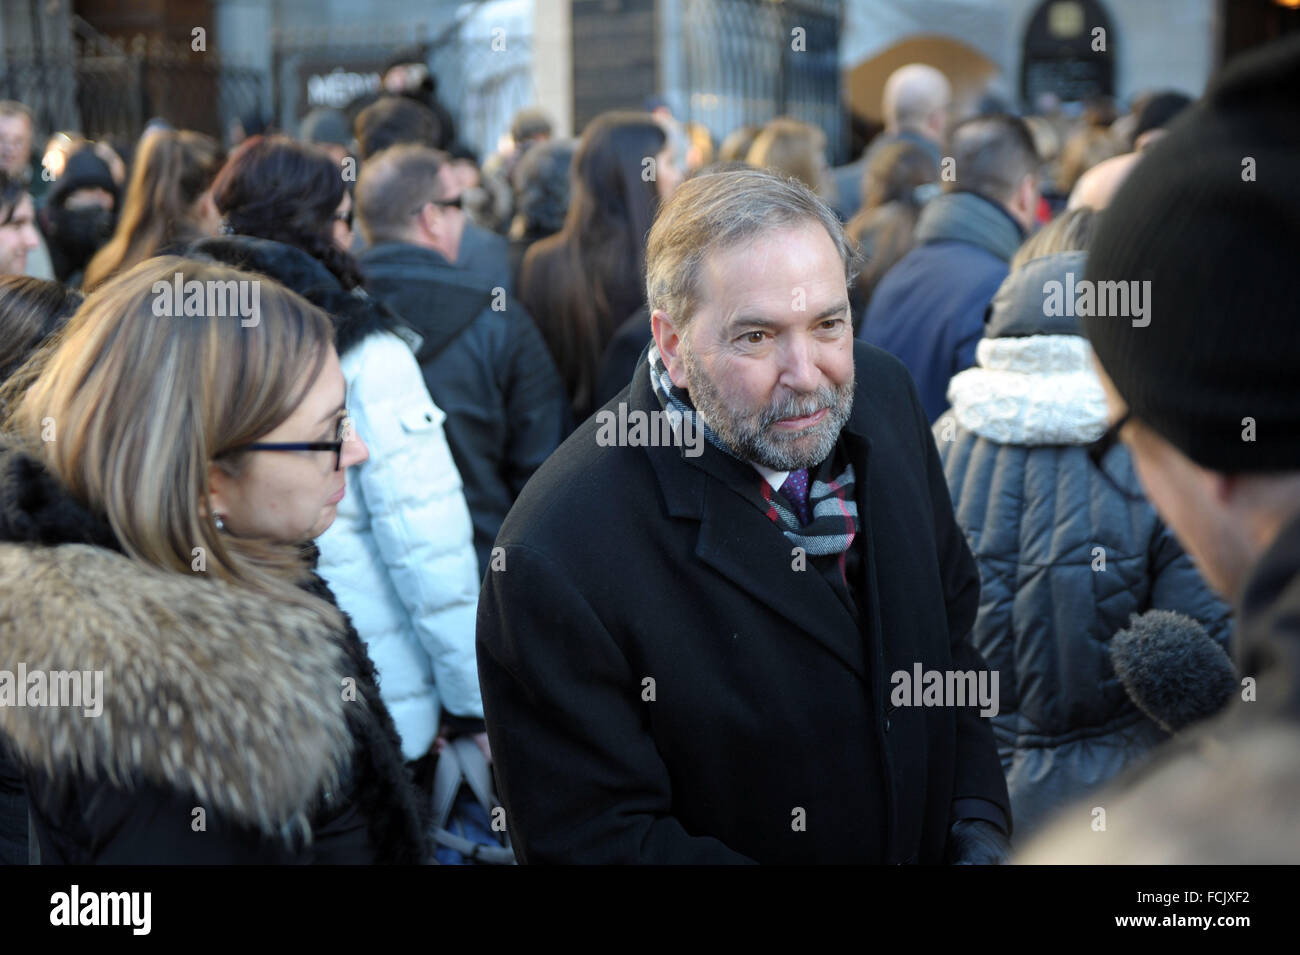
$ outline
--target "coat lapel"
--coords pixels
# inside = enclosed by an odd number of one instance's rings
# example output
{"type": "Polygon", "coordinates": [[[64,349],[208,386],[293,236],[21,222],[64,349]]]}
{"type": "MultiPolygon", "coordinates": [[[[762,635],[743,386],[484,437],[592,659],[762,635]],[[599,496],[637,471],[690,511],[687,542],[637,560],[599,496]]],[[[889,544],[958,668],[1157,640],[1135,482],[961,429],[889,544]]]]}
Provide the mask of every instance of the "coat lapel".
{"type": "Polygon", "coordinates": [[[862,563],[859,588],[855,595],[862,620],[864,652],[869,653],[874,682],[873,691],[877,701],[885,699],[883,637],[877,576],[877,566],[871,517],[876,498],[871,489],[871,440],[855,427],[855,422],[852,418],[841,434],[855,473],[855,496],[858,506],[858,538],[855,543],[861,542],[862,563]]]}
{"type": "MultiPolygon", "coordinates": [[[[779,529],[722,476],[729,468],[746,467],[725,456],[721,451],[707,445],[701,458],[688,458],[679,447],[645,447],[658,478],[669,517],[687,517],[701,522],[695,553],[698,559],[781,617],[834,656],[869,685],[863,642],[852,616],[811,563],[800,571],[794,569],[792,546],[779,529]]],[[[649,382],[648,367],[644,352],[625,397],[616,397],[607,407],[614,408],[621,399],[630,407],[649,411],[660,409],[649,382]]],[[[752,471],[755,484],[763,480],[757,471],[752,471]]]]}
{"type": "Polygon", "coordinates": [[[792,546],[777,527],[735,491],[714,478],[706,483],[696,551],[697,558],[799,629],[865,681],[867,677],[865,654],[857,626],[846,608],[811,563],[801,570],[795,570],[792,546]]]}

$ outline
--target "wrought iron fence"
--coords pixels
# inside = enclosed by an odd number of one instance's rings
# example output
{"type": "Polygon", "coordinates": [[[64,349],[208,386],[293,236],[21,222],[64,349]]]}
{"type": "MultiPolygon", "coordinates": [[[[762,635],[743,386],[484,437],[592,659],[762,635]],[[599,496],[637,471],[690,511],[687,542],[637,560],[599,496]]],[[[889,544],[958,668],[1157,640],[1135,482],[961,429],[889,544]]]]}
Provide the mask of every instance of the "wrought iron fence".
{"type": "Polygon", "coordinates": [[[474,31],[459,35],[434,50],[430,62],[439,80],[441,93],[456,117],[459,139],[476,150],[482,159],[497,148],[499,138],[508,131],[514,113],[536,102],[532,71],[533,48],[531,35],[521,33],[504,36],[497,49],[493,47],[494,37],[474,31]]]}
{"type": "Polygon", "coordinates": [[[257,107],[265,98],[267,79],[263,71],[225,61],[213,53],[191,51],[190,47],[146,41],[142,36],[124,44],[96,36],[76,36],[75,41],[53,49],[35,50],[29,48],[0,50],[0,98],[19,100],[32,109],[38,127],[45,131],[76,130],[91,138],[136,139],[147,120],[158,116],[180,127],[198,130],[222,139],[227,121],[257,107]]]}
{"type": "Polygon", "coordinates": [[[843,12],[841,0],[682,0],[681,34],[684,47],[682,87],[689,92],[685,118],[703,124],[719,140],[741,125],[761,124],[778,115],[788,115],[820,127],[827,135],[829,160],[834,163],[845,160],[844,113],[841,102],[838,42],[843,12]]]}

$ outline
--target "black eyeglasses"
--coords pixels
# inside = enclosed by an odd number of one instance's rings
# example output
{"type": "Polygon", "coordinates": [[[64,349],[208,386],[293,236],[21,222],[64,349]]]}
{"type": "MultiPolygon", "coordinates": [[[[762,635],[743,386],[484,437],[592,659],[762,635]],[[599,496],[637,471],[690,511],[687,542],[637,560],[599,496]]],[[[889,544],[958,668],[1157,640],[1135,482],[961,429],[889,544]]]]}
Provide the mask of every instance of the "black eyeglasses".
{"type": "Polygon", "coordinates": [[[352,420],[345,410],[339,424],[336,440],[327,442],[254,443],[240,446],[223,453],[223,456],[246,451],[332,451],[335,456],[335,471],[341,470],[341,451],[343,446],[352,436],[352,420]]]}
{"type": "Polygon", "coordinates": [[[1135,491],[1123,482],[1115,478],[1104,466],[1104,459],[1115,446],[1120,443],[1119,436],[1122,429],[1131,419],[1131,413],[1127,411],[1107,428],[1097,440],[1089,444],[1086,449],[1089,460],[1107,482],[1123,497],[1132,501],[1145,501],[1147,497],[1139,490],[1135,491]]]}
{"type": "Polygon", "coordinates": [[[352,228],[353,216],[353,211],[350,207],[346,213],[335,213],[333,217],[335,221],[341,221],[350,229],[352,228]]]}
{"type": "Polygon", "coordinates": [[[410,211],[409,215],[414,215],[422,211],[425,205],[432,204],[444,208],[462,208],[462,197],[458,196],[452,199],[431,199],[422,204],[418,207],[410,211]]]}

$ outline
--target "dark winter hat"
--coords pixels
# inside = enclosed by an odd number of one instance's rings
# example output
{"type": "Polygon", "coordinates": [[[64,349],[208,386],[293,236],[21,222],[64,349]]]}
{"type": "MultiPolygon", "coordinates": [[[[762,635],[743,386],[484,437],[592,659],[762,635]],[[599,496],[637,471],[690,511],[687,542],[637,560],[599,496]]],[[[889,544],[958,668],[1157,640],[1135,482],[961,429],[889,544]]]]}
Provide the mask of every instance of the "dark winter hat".
{"type": "Polygon", "coordinates": [[[348,119],[342,111],[330,108],[317,108],[308,113],[301,122],[299,128],[299,140],[310,143],[340,145],[346,147],[351,147],[353,137],[348,119]]]}
{"type": "Polygon", "coordinates": [[[109,166],[93,150],[92,145],[84,144],[69,155],[62,173],[51,189],[48,196],[48,205],[56,208],[61,207],[66,198],[78,189],[99,187],[113,195],[115,204],[119,197],[119,188],[112,176],[109,166]]]}
{"type": "Polygon", "coordinates": [[[1091,282],[1120,281],[1144,296],[1145,316],[1088,315],[1081,321],[1102,365],[1134,415],[1201,466],[1225,473],[1300,470],[1300,266],[1300,36],[1285,39],[1230,64],[1198,103],[1180,116],[1137,165],[1100,218],[1085,273],[1091,282]]]}

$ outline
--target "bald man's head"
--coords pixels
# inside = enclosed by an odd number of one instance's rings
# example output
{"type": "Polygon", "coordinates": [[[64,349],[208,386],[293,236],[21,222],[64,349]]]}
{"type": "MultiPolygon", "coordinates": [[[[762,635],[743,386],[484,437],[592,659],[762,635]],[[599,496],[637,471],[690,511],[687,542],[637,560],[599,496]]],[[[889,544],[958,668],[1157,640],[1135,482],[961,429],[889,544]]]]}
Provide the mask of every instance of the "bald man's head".
{"type": "Polygon", "coordinates": [[[910,130],[919,133],[936,142],[942,142],[947,110],[951,100],[951,85],[942,72],[925,64],[915,63],[898,68],[889,76],[884,88],[882,104],[887,129],[892,132],[910,130]]]}

